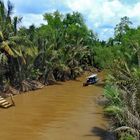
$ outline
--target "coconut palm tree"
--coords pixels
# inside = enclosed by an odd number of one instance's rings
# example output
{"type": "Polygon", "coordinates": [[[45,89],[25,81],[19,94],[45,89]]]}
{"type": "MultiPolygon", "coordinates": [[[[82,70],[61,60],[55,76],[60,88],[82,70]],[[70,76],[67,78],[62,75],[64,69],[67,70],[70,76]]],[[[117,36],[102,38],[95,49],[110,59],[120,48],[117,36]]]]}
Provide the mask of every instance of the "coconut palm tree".
{"type": "Polygon", "coordinates": [[[29,57],[33,57],[37,51],[38,50],[33,47],[33,43],[25,36],[18,36],[17,33],[17,29],[18,23],[20,23],[22,18],[18,18],[18,17],[11,18],[12,11],[13,9],[13,5],[12,5],[9,0],[7,4],[7,9],[6,7],[3,2],[4,1],[0,1],[0,12],[1,10],[0,19],[0,52],[5,54],[7,58],[8,68],[6,75],[7,78],[10,79],[11,84],[20,83],[21,83],[22,80],[26,78],[26,75],[24,71],[27,69],[27,60],[29,57]]]}

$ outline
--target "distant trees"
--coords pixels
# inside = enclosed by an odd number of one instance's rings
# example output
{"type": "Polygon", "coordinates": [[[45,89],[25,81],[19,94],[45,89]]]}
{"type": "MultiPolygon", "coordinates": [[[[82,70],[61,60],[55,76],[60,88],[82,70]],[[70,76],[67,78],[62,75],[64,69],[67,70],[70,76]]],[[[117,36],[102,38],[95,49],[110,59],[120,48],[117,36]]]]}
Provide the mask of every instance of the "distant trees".
{"type": "Polygon", "coordinates": [[[115,40],[119,42],[123,41],[121,40],[123,35],[129,30],[131,25],[132,25],[132,23],[129,19],[129,18],[125,16],[126,17],[121,18],[121,19],[120,23],[116,25],[115,30],[115,40]]]}
{"type": "MultiPolygon", "coordinates": [[[[44,14],[44,19],[49,23],[45,25],[45,24],[38,28],[37,30],[39,45],[38,43],[39,54],[36,60],[35,59],[36,66],[40,68],[41,72],[45,74],[44,77],[45,78],[49,77],[46,75],[51,72],[54,76],[55,79],[63,80],[71,78],[75,79],[82,71],[83,68],[88,65],[91,65],[91,61],[90,53],[92,53],[89,48],[91,48],[91,43],[95,43],[96,39],[94,35],[87,27],[84,22],[82,15],[79,13],[66,14],[65,16],[60,14],[57,10],[56,12],[52,13],[48,13],[44,14]],[[44,68],[41,67],[43,66],[44,68]]],[[[47,81],[46,78],[45,81],[47,81]]]]}

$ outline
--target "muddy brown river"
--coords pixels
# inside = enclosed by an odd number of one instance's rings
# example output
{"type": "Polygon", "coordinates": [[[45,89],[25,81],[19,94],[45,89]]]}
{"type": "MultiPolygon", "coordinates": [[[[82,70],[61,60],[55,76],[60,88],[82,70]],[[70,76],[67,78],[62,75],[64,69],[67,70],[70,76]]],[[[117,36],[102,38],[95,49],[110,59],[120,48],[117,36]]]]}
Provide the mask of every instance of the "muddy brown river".
{"type": "Polygon", "coordinates": [[[75,81],[62,82],[57,85],[49,86],[37,91],[30,92],[16,96],[14,98],[17,107],[12,107],[8,109],[0,109],[0,140],[105,140],[107,135],[106,129],[107,127],[107,121],[103,116],[102,109],[96,102],[97,97],[100,96],[103,90],[102,87],[97,86],[93,85],[94,86],[83,87],[82,84],[87,74],[75,81]]]}

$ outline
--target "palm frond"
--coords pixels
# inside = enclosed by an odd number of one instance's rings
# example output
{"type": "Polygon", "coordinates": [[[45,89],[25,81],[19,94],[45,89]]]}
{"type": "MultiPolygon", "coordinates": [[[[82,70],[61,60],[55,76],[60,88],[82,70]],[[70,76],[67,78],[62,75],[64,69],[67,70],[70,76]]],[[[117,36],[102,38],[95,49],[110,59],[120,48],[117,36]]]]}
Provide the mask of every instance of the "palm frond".
{"type": "Polygon", "coordinates": [[[9,46],[8,43],[3,41],[0,46],[1,49],[5,51],[8,55],[13,56],[14,56],[14,54],[12,50],[9,46]]]}
{"type": "Polygon", "coordinates": [[[7,17],[10,17],[12,15],[14,6],[13,5],[9,0],[7,2],[7,17]]]}

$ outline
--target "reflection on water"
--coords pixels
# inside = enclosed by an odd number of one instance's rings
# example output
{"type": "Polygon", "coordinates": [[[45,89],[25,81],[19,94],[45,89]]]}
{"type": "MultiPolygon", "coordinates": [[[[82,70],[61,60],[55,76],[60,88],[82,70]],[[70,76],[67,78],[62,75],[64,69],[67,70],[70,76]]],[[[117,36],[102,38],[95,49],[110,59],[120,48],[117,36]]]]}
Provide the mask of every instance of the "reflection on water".
{"type": "Polygon", "coordinates": [[[70,81],[63,83],[63,82],[59,85],[48,86],[43,89],[31,92],[14,97],[15,99],[16,106],[5,110],[0,109],[0,140],[81,140],[83,139],[88,140],[92,139],[93,140],[99,140],[101,137],[94,135],[91,131],[93,127],[98,127],[105,128],[106,122],[102,115],[102,109],[96,103],[96,97],[101,94],[103,88],[94,86],[82,87],[82,83],[85,77],[86,76],[82,76],[78,81],[70,81]],[[92,135],[90,138],[85,136],[91,133],[92,135]]]}

